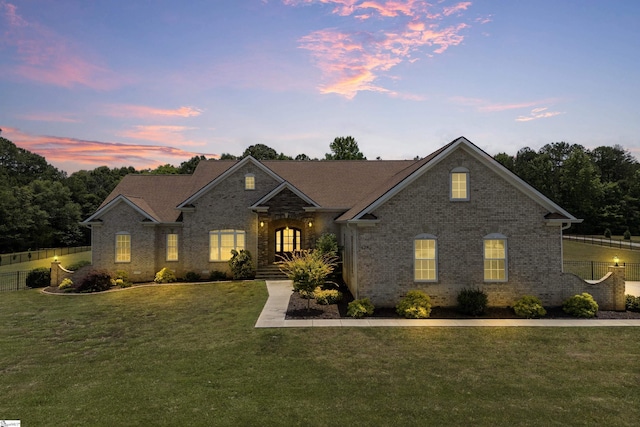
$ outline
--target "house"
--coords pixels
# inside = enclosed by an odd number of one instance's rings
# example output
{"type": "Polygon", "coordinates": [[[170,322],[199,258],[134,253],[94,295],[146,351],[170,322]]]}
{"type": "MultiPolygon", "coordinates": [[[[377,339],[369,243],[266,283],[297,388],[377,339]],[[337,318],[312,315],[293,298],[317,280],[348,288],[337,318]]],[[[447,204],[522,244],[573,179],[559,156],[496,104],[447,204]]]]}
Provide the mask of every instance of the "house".
{"type": "Polygon", "coordinates": [[[259,161],[249,156],[237,161],[203,160],[192,175],[130,175],[125,177],[94,214],[83,222],[92,229],[93,267],[111,271],[126,270],[133,281],[150,281],[163,266],[174,270],[179,277],[190,271],[207,276],[211,271],[227,271],[231,248],[250,250],[258,271],[274,264],[280,254],[312,248],[322,233],[335,233],[343,250],[343,278],[355,298],[369,297],[376,306],[392,306],[409,290],[422,289],[430,296],[434,305],[455,306],[457,293],[464,288],[482,288],[488,293],[490,305],[507,306],[524,294],[538,295],[545,304],[557,305],[586,283],[572,275],[562,273],[562,231],[579,220],[526,183],[462,136],[423,159],[395,161],[259,161]]]}

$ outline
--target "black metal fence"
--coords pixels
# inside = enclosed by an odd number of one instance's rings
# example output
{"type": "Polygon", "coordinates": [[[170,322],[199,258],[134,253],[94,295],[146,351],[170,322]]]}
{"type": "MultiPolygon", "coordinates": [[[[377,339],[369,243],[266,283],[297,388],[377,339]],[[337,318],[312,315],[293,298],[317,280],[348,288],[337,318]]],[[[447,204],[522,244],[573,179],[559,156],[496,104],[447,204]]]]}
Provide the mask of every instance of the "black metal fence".
{"type": "MultiPolygon", "coordinates": [[[[598,280],[607,274],[609,265],[610,267],[612,262],[584,261],[563,261],[564,272],[572,273],[585,280],[598,280]]],[[[640,281],[640,263],[621,263],[620,265],[625,266],[625,281],[640,281]]]]}
{"type": "Polygon", "coordinates": [[[53,248],[30,251],[8,254],[0,254],[0,266],[8,265],[26,262],[52,258],[56,256],[60,256],[89,251],[91,250],[91,246],[80,246],[82,247],[53,248]]]}
{"type": "Polygon", "coordinates": [[[30,271],[16,271],[14,272],[0,273],[0,292],[9,291],[13,291],[17,290],[26,289],[26,278],[30,271]]]}

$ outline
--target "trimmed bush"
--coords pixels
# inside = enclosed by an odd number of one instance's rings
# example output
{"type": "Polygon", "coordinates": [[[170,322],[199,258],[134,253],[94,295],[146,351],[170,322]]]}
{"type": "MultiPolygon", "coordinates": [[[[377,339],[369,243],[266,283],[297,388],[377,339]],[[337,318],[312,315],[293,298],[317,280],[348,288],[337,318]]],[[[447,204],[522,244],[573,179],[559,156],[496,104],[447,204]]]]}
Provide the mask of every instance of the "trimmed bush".
{"type": "Polygon", "coordinates": [[[117,270],[115,275],[112,280],[112,284],[113,286],[117,286],[123,288],[130,287],[132,286],[132,282],[128,280],[128,273],[124,270],[117,270]]]}
{"type": "Polygon", "coordinates": [[[185,274],[185,281],[190,282],[197,282],[201,280],[201,275],[195,272],[191,271],[190,271],[185,274]]]}
{"type": "Polygon", "coordinates": [[[332,256],[337,256],[339,248],[337,238],[335,234],[331,233],[325,233],[320,236],[316,242],[316,250],[322,254],[328,254],[332,256]]]}
{"type": "Polygon", "coordinates": [[[606,229],[605,229],[604,233],[604,237],[609,238],[611,238],[612,234],[610,229],[608,228],[606,229]]]}
{"type": "Polygon", "coordinates": [[[71,290],[71,289],[73,286],[73,282],[70,278],[66,278],[59,284],[58,289],[63,290],[67,289],[71,290]]]}
{"type": "Polygon", "coordinates": [[[26,278],[26,286],[30,288],[39,288],[46,287],[50,286],[51,281],[50,268],[37,268],[29,272],[26,278]]]}
{"type": "Polygon", "coordinates": [[[631,240],[631,234],[629,229],[628,229],[624,232],[623,236],[624,240],[631,240]]]}
{"type": "Polygon", "coordinates": [[[626,296],[625,294],[625,306],[627,311],[640,312],[640,297],[638,297],[631,295],[627,294],[626,296]]]}
{"type": "Polygon", "coordinates": [[[598,309],[598,305],[591,295],[585,292],[581,294],[572,296],[563,302],[563,311],[575,317],[584,318],[592,318],[596,316],[598,309]]]}
{"type": "Polygon", "coordinates": [[[169,269],[165,267],[160,270],[160,271],[156,273],[155,277],[154,282],[159,283],[171,283],[176,281],[176,278],[174,272],[169,269]]]}
{"type": "Polygon", "coordinates": [[[535,318],[542,317],[546,315],[546,311],[542,305],[542,303],[540,299],[534,296],[529,295],[525,295],[515,302],[513,306],[514,311],[517,316],[525,318],[535,318]]]}
{"type": "Polygon", "coordinates": [[[479,289],[464,289],[457,295],[458,309],[461,313],[476,316],[484,314],[488,301],[488,297],[486,293],[479,289]]]}
{"type": "Polygon", "coordinates": [[[324,290],[320,288],[315,288],[317,289],[313,292],[313,296],[318,304],[325,305],[335,304],[342,300],[343,294],[339,291],[335,289],[330,289],[324,290]]]}
{"type": "Polygon", "coordinates": [[[215,270],[210,272],[209,279],[211,281],[224,281],[229,280],[227,273],[221,271],[215,270]]]}
{"type": "Polygon", "coordinates": [[[238,251],[231,249],[232,256],[228,263],[233,276],[233,279],[236,280],[253,279],[254,275],[253,263],[251,253],[247,250],[241,249],[243,250],[238,251]]]}
{"type": "Polygon", "coordinates": [[[78,285],[75,287],[75,291],[85,293],[100,292],[108,290],[112,287],[112,277],[108,272],[104,271],[93,271],[78,285]]]}
{"type": "Polygon", "coordinates": [[[429,317],[431,312],[431,304],[430,297],[422,291],[417,290],[413,290],[408,292],[404,298],[397,304],[396,309],[397,314],[406,318],[413,318],[417,319],[429,317]]]}
{"type": "Polygon", "coordinates": [[[347,311],[347,315],[354,318],[361,318],[372,315],[374,312],[374,306],[367,297],[362,299],[354,300],[348,304],[347,311]]]}

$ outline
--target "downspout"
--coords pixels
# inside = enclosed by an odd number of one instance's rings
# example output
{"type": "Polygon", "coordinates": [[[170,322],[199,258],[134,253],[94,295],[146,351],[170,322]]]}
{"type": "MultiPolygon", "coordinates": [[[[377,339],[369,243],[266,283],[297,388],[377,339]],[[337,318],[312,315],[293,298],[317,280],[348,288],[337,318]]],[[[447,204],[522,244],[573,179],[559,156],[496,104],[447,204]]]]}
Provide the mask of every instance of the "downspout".
{"type": "Polygon", "coordinates": [[[565,225],[563,222],[561,225],[561,234],[560,232],[561,248],[560,258],[561,268],[561,272],[564,273],[564,254],[563,256],[564,250],[564,244],[563,231],[571,227],[572,224],[570,222],[565,225]]]}
{"type": "Polygon", "coordinates": [[[357,225],[355,228],[351,228],[351,224],[347,221],[347,228],[352,230],[353,235],[350,237],[352,241],[351,244],[352,272],[353,279],[355,283],[355,293],[354,298],[359,300],[359,289],[357,261],[358,260],[357,253],[357,225]]]}

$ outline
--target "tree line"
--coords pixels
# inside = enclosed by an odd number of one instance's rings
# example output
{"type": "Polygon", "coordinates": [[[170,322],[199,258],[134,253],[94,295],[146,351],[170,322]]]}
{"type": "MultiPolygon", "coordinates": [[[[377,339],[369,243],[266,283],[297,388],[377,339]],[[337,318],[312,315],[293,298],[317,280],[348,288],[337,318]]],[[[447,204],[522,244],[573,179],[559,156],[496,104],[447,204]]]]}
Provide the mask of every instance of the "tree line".
{"type": "MultiPolygon", "coordinates": [[[[0,253],[91,244],[89,230],[78,224],[92,214],[126,174],[191,174],[200,161],[207,160],[205,156],[195,156],[177,166],[166,164],[153,169],[137,170],[132,167],[111,168],[103,166],[90,170],[81,170],[68,175],[48,163],[44,157],[18,147],[7,139],[0,136],[0,253]]],[[[620,146],[605,147],[588,150],[579,145],[561,142],[546,145],[537,152],[529,148],[522,148],[514,157],[504,153],[496,154],[495,159],[573,214],[585,220],[583,224],[572,227],[573,232],[600,234],[607,228],[620,235],[629,228],[634,235],[640,234],[640,166],[635,158],[620,146]]],[[[240,156],[225,153],[221,155],[220,160],[236,160],[250,155],[259,160],[321,161],[302,154],[291,157],[263,144],[250,145],[240,156]]],[[[366,160],[353,136],[335,138],[329,145],[330,151],[322,160],[366,160]]]]}

